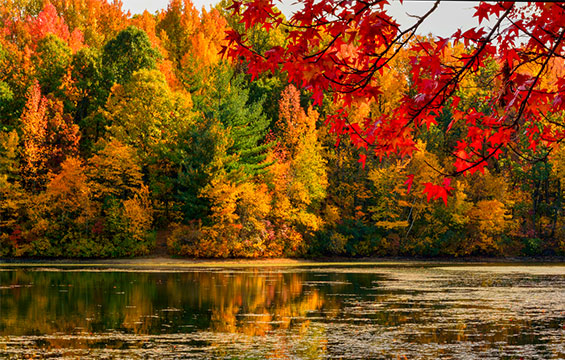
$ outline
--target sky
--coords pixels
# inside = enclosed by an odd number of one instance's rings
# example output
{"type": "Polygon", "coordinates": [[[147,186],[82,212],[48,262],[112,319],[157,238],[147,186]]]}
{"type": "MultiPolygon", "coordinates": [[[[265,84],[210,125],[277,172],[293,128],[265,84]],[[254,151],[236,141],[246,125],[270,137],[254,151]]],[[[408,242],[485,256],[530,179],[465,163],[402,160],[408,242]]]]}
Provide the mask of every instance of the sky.
{"type": "MultiPolygon", "coordinates": [[[[436,11],[423,25],[420,30],[420,33],[425,35],[431,32],[435,35],[446,37],[454,33],[458,28],[467,29],[478,25],[476,18],[472,17],[474,11],[473,7],[478,5],[478,1],[443,1],[436,11]]],[[[411,18],[406,14],[419,15],[423,14],[433,6],[434,1],[416,0],[405,0],[402,6],[398,0],[392,0],[391,13],[404,28],[415,22],[414,18],[411,18]]],[[[132,14],[141,13],[146,9],[150,12],[153,13],[166,7],[170,0],[123,0],[124,8],[130,10],[132,14]]],[[[217,3],[217,0],[192,0],[197,9],[204,7],[208,9],[217,3]]],[[[279,7],[288,17],[292,10],[290,5],[294,0],[289,1],[285,0],[279,7]]]]}

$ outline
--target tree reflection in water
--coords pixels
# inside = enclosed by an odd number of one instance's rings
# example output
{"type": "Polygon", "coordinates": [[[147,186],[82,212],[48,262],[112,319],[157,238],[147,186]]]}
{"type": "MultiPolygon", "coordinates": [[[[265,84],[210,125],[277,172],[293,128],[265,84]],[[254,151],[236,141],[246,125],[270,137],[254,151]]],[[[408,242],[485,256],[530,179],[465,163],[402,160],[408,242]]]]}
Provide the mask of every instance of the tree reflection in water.
{"type": "Polygon", "coordinates": [[[564,358],[565,320],[565,275],[559,272],[549,274],[487,273],[476,270],[465,274],[447,269],[406,267],[402,268],[241,269],[227,270],[211,269],[183,272],[97,271],[72,271],[17,269],[0,271],[0,357],[17,358],[33,349],[41,357],[54,356],[90,358],[174,358],[179,356],[227,358],[301,358],[306,359],[371,357],[379,358],[401,357],[431,359],[446,355],[455,358],[475,354],[481,358],[511,358],[518,355],[533,358],[564,358]]]}

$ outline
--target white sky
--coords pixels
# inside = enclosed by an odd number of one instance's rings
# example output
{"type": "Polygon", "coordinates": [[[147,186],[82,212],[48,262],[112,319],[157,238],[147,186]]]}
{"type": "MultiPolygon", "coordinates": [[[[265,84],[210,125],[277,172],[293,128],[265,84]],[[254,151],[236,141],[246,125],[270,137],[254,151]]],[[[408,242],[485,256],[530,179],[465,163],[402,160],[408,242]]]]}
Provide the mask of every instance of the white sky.
{"type": "MultiPolygon", "coordinates": [[[[420,30],[420,33],[425,34],[432,33],[435,35],[446,37],[452,34],[460,27],[467,29],[478,25],[477,19],[472,17],[474,11],[473,7],[478,5],[478,1],[443,1],[436,11],[423,25],[420,30]]],[[[421,15],[433,6],[434,1],[418,0],[405,0],[402,6],[398,0],[392,1],[391,13],[404,28],[416,21],[405,14],[421,15]]],[[[124,8],[130,10],[132,14],[141,13],[146,9],[150,12],[153,13],[166,7],[170,0],[123,0],[124,8]]],[[[200,10],[203,6],[208,9],[219,1],[214,0],[192,0],[196,8],[200,10]]],[[[291,13],[291,5],[295,0],[285,0],[279,7],[287,16],[291,13]]]]}

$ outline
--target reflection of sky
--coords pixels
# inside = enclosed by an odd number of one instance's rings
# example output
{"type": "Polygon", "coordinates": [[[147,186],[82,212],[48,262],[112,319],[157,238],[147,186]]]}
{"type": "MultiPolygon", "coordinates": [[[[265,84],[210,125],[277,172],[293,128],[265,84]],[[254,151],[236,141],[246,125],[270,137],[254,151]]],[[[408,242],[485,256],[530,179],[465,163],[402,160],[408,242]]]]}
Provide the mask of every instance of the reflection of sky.
{"type": "MultiPolygon", "coordinates": [[[[460,27],[464,29],[472,27],[478,24],[477,18],[473,18],[474,8],[478,3],[478,1],[443,1],[438,8],[422,26],[420,32],[422,34],[432,33],[441,36],[446,37],[452,34],[460,27]]],[[[434,2],[423,0],[404,0],[402,6],[398,0],[393,0],[392,3],[390,13],[404,28],[415,22],[415,19],[408,16],[405,14],[418,15],[422,15],[433,6],[434,2]]],[[[165,8],[170,0],[123,0],[124,8],[130,10],[132,14],[141,13],[146,9],[152,13],[158,10],[165,8]]],[[[281,2],[274,1],[287,16],[297,7],[290,5],[296,2],[295,0],[285,0],[281,2]]],[[[208,8],[218,2],[217,0],[192,0],[197,9],[208,8]]]]}

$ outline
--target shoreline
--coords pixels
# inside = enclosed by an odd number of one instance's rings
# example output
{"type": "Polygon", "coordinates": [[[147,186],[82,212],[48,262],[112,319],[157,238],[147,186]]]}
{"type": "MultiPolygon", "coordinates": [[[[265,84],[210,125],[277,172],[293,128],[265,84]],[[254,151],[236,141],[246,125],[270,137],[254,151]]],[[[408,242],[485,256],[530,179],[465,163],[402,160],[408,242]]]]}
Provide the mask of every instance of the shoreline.
{"type": "Polygon", "coordinates": [[[305,259],[280,258],[266,259],[205,259],[158,257],[142,257],[138,258],[112,259],[60,259],[0,258],[0,268],[15,267],[54,267],[71,268],[88,267],[165,268],[205,268],[214,267],[225,268],[294,267],[341,266],[404,266],[427,265],[514,265],[518,264],[527,265],[565,265],[565,257],[497,258],[372,258],[353,259],[349,258],[327,258],[305,259]]]}

